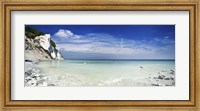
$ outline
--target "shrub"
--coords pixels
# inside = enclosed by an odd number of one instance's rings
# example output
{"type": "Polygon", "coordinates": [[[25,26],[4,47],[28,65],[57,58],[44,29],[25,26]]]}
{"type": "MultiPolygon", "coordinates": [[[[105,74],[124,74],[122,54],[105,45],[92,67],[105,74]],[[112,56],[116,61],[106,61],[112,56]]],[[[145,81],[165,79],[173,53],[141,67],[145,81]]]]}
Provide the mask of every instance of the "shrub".
{"type": "Polygon", "coordinates": [[[56,47],[56,45],[54,41],[52,40],[50,40],[51,47],[52,45],[55,49],[56,47]]]}
{"type": "Polygon", "coordinates": [[[44,33],[35,29],[28,26],[26,27],[25,28],[25,34],[27,38],[32,38],[33,39],[37,36],[44,35],[44,33]]]}

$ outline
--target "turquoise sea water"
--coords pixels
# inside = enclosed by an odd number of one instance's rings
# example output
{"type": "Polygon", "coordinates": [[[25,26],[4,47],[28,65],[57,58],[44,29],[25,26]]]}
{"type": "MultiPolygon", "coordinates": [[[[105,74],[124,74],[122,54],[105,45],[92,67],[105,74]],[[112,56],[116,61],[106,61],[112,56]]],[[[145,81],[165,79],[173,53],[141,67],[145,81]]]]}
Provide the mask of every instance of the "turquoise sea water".
{"type": "Polygon", "coordinates": [[[42,61],[38,63],[36,67],[40,69],[43,74],[47,75],[48,79],[49,77],[49,82],[62,86],[102,86],[100,85],[105,86],[103,85],[109,86],[109,84],[114,84],[117,80],[117,84],[125,84],[129,86],[134,85],[140,83],[140,84],[144,83],[148,85],[150,76],[155,77],[159,74],[164,72],[166,76],[170,73],[170,69],[175,71],[175,61],[173,60],[65,60],[63,61],[42,61]]]}

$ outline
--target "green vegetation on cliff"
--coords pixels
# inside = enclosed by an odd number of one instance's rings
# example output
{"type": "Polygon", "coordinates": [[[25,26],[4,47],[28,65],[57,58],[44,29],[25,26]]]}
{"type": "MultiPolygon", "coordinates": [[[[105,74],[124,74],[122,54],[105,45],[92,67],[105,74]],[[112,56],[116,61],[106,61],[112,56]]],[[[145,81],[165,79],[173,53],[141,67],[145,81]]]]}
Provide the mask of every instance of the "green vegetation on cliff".
{"type": "MultiPolygon", "coordinates": [[[[27,38],[29,38],[33,39],[38,36],[43,35],[44,35],[46,34],[42,32],[30,27],[26,26],[25,29],[25,34],[27,38]]],[[[52,40],[50,40],[50,43],[53,48],[54,46],[55,51],[57,51],[56,47],[56,43],[52,40]]]]}
{"type": "Polygon", "coordinates": [[[56,48],[56,45],[54,41],[52,40],[50,40],[50,43],[52,47],[56,48]]]}
{"type": "Polygon", "coordinates": [[[25,26],[25,34],[27,38],[29,38],[33,39],[37,36],[43,35],[46,34],[33,28],[27,26],[26,28],[25,26]]]}

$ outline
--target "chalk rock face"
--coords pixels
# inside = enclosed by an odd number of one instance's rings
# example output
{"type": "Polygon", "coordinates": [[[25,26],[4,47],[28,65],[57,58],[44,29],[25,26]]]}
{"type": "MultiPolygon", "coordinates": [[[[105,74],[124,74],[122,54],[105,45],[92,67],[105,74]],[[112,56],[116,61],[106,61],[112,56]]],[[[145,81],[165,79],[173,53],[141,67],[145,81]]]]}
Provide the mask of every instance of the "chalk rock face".
{"type": "Polygon", "coordinates": [[[52,53],[51,51],[51,57],[55,59],[57,58],[56,55],[57,54],[53,51],[52,53]]]}
{"type": "Polygon", "coordinates": [[[61,54],[56,48],[54,45],[54,48],[51,44],[51,38],[50,34],[44,34],[46,35],[41,35],[34,38],[35,39],[27,38],[25,35],[25,60],[30,60],[34,61],[43,60],[49,60],[53,59],[58,60],[64,60],[63,56],[61,54]]]}
{"type": "Polygon", "coordinates": [[[38,40],[40,44],[45,50],[49,50],[50,45],[51,47],[50,42],[50,36],[51,38],[50,34],[44,34],[46,35],[42,35],[35,37],[35,40],[38,40]]]}
{"type": "Polygon", "coordinates": [[[57,59],[60,60],[64,60],[64,59],[60,52],[57,52],[57,59]]]}
{"type": "Polygon", "coordinates": [[[46,52],[47,51],[43,48],[36,42],[32,39],[28,38],[25,36],[25,60],[29,61],[33,61],[36,62],[40,60],[50,60],[53,58],[46,52]]]}
{"type": "Polygon", "coordinates": [[[42,35],[35,37],[35,40],[39,42],[40,46],[42,47],[49,52],[52,58],[58,60],[64,60],[62,54],[61,56],[60,52],[56,51],[58,50],[54,48],[56,47],[51,46],[50,40],[51,42],[51,38],[50,34],[44,34],[46,35],[42,35]]]}

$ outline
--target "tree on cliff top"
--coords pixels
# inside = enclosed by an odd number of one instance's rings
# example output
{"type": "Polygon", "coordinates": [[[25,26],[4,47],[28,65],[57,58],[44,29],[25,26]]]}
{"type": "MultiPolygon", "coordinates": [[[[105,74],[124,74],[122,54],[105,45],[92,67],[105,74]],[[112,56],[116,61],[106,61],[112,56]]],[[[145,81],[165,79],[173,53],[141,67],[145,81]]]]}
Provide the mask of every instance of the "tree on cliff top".
{"type": "Polygon", "coordinates": [[[25,34],[27,38],[29,38],[33,39],[37,36],[43,35],[46,34],[33,28],[27,26],[26,28],[25,26],[25,34]]]}

